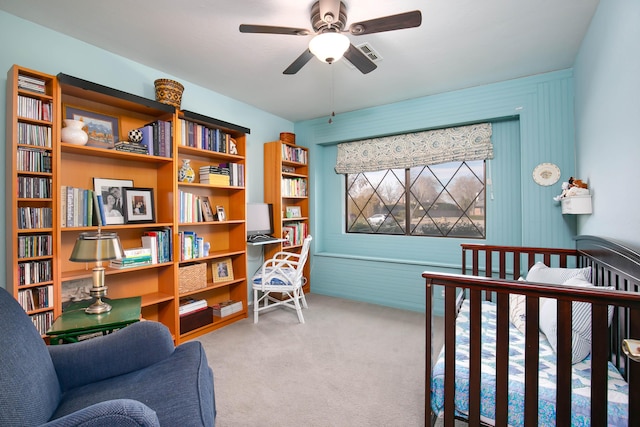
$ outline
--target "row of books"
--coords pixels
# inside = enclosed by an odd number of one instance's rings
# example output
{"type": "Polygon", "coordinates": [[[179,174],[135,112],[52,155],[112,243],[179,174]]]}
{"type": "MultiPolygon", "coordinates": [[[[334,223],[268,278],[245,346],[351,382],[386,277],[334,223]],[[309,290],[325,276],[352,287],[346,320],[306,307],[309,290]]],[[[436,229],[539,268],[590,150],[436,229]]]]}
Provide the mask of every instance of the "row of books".
{"type": "Polygon", "coordinates": [[[17,171],[37,172],[52,173],[52,165],[51,152],[38,149],[34,149],[23,147],[18,147],[17,154],[17,171]]]}
{"type": "Polygon", "coordinates": [[[147,154],[154,156],[165,157],[172,157],[172,122],[168,121],[158,120],[139,128],[142,134],[142,139],[141,144],[147,148],[147,154]]]}
{"type": "Polygon", "coordinates": [[[214,152],[238,154],[234,152],[235,144],[231,135],[219,129],[211,128],[189,121],[181,119],[181,141],[182,145],[214,152]]]}
{"type": "Polygon", "coordinates": [[[48,308],[53,305],[53,286],[45,286],[18,291],[18,301],[25,311],[32,311],[37,309],[48,308]]]}
{"type": "Polygon", "coordinates": [[[142,234],[141,239],[142,247],[151,249],[151,261],[153,264],[160,263],[171,262],[173,258],[172,254],[173,240],[171,229],[166,227],[159,229],[146,231],[142,234]]]}
{"type": "Polygon", "coordinates": [[[179,223],[187,223],[206,222],[213,221],[215,218],[212,206],[207,196],[202,196],[179,190],[179,223]]]}
{"type": "Polygon", "coordinates": [[[18,116],[31,119],[46,121],[52,121],[52,103],[48,101],[43,101],[39,99],[18,95],[18,116]]]}
{"type": "Polygon", "coordinates": [[[282,159],[286,161],[296,162],[306,164],[308,163],[308,155],[307,151],[297,147],[292,147],[286,144],[282,144],[282,159]]]}
{"type": "Polygon", "coordinates": [[[304,222],[296,222],[288,223],[282,227],[282,238],[287,240],[283,244],[283,246],[295,246],[302,245],[304,240],[308,234],[308,223],[304,222]]]}
{"type": "Polygon", "coordinates": [[[18,88],[31,91],[42,94],[45,94],[46,89],[44,80],[39,78],[34,77],[20,74],[18,76],[18,88]]]}
{"type": "Polygon", "coordinates": [[[203,238],[198,236],[194,231],[181,231],[178,233],[179,239],[181,261],[185,261],[204,257],[208,251],[205,247],[205,243],[203,238]]]}
{"type": "Polygon", "coordinates": [[[283,197],[306,197],[308,194],[307,184],[307,180],[303,178],[283,178],[281,182],[281,189],[283,197]]]}
{"type": "Polygon", "coordinates": [[[199,182],[203,184],[226,186],[230,186],[230,169],[227,167],[223,167],[212,165],[209,165],[200,167],[199,172],[199,182]]]}
{"type": "Polygon", "coordinates": [[[50,148],[52,147],[52,142],[51,127],[49,126],[36,125],[28,123],[20,122],[18,124],[18,144],[30,145],[34,146],[50,148]]]}
{"type": "Polygon", "coordinates": [[[19,207],[17,210],[17,223],[18,229],[34,229],[51,228],[53,224],[53,216],[51,208],[43,207],[19,207]]]}
{"type": "Polygon", "coordinates": [[[61,227],[79,227],[95,225],[105,225],[101,219],[100,212],[101,204],[93,190],[62,185],[60,188],[60,197],[61,203],[60,208],[61,212],[60,216],[61,222],[61,227]],[[94,210],[96,208],[97,220],[94,220],[94,210]]]}
{"type": "Polygon", "coordinates": [[[18,236],[18,258],[28,258],[33,257],[48,256],[52,255],[52,245],[53,241],[50,233],[45,235],[36,235],[18,236]]]}
{"type": "Polygon", "coordinates": [[[18,198],[51,198],[52,196],[51,192],[52,180],[51,178],[44,177],[18,176],[18,198]]]}
{"type": "Polygon", "coordinates": [[[46,311],[46,312],[30,315],[31,320],[38,331],[40,335],[44,335],[50,328],[53,323],[54,318],[53,311],[46,311]]]}
{"type": "Polygon", "coordinates": [[[30,285],[53,280],[52,269],[52,261],[50,260],[44,260],[18,263],[18,273],[19,281],[18,279],[19,286],[30,285]]]}

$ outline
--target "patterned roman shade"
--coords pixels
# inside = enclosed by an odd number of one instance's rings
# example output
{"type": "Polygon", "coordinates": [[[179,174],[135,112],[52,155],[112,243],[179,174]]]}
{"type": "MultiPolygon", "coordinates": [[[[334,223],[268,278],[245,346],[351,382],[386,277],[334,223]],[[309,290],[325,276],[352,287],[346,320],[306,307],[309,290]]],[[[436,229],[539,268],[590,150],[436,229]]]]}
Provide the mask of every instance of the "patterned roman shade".
{"type": "Polygon", "coordinates": [[[493,147],[491,142],[492,128],[490,122],[471,125],[441,129],[369,139],[339,144],[335,172],[342,174],[350,174],[398,168],[406,168],[458,161],[493,159],[493,147]]]}

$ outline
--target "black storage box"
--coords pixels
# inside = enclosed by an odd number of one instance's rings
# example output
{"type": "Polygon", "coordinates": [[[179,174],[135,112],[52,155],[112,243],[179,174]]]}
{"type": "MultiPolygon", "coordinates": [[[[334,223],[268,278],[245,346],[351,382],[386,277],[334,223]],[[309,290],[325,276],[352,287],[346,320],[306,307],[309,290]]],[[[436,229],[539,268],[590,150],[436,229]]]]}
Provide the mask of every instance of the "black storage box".
{"type": "Polygon", "coordinates": [[[184,334],[193,330],[209,324],[213,323],[213,307],[206,307],[205,309],[199,310],[185,315],[180,317],[180,333],[184,334]]]}

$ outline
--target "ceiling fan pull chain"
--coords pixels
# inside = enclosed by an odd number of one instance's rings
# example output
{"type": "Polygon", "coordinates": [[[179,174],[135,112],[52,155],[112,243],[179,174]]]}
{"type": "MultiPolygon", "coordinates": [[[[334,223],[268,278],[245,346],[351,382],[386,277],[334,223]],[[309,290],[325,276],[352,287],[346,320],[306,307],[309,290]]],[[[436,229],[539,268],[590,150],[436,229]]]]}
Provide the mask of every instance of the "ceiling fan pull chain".
{"type": "Polygon", "coordinates": [[[329,64],[330,66],[330,107],[331,113],[328,122],[330,124],[333,122],[332,117],[335,117],[334,104],[334,77],[333,64],[329,64]]]}

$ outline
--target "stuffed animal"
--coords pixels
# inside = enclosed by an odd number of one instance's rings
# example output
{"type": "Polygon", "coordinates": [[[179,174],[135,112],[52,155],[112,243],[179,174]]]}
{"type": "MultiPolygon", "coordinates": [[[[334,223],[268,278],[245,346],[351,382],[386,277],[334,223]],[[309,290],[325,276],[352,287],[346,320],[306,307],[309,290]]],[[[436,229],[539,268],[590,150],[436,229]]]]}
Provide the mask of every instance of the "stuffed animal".
{"type": "Polygon", "coordinates": [[[568,182],[562,182],[562,194],[558,195],[553,198],[555,201],[559,201],[564,198],[573,196],[589,194],[588,185],[581,180],[570,177],[568,182]]]}

